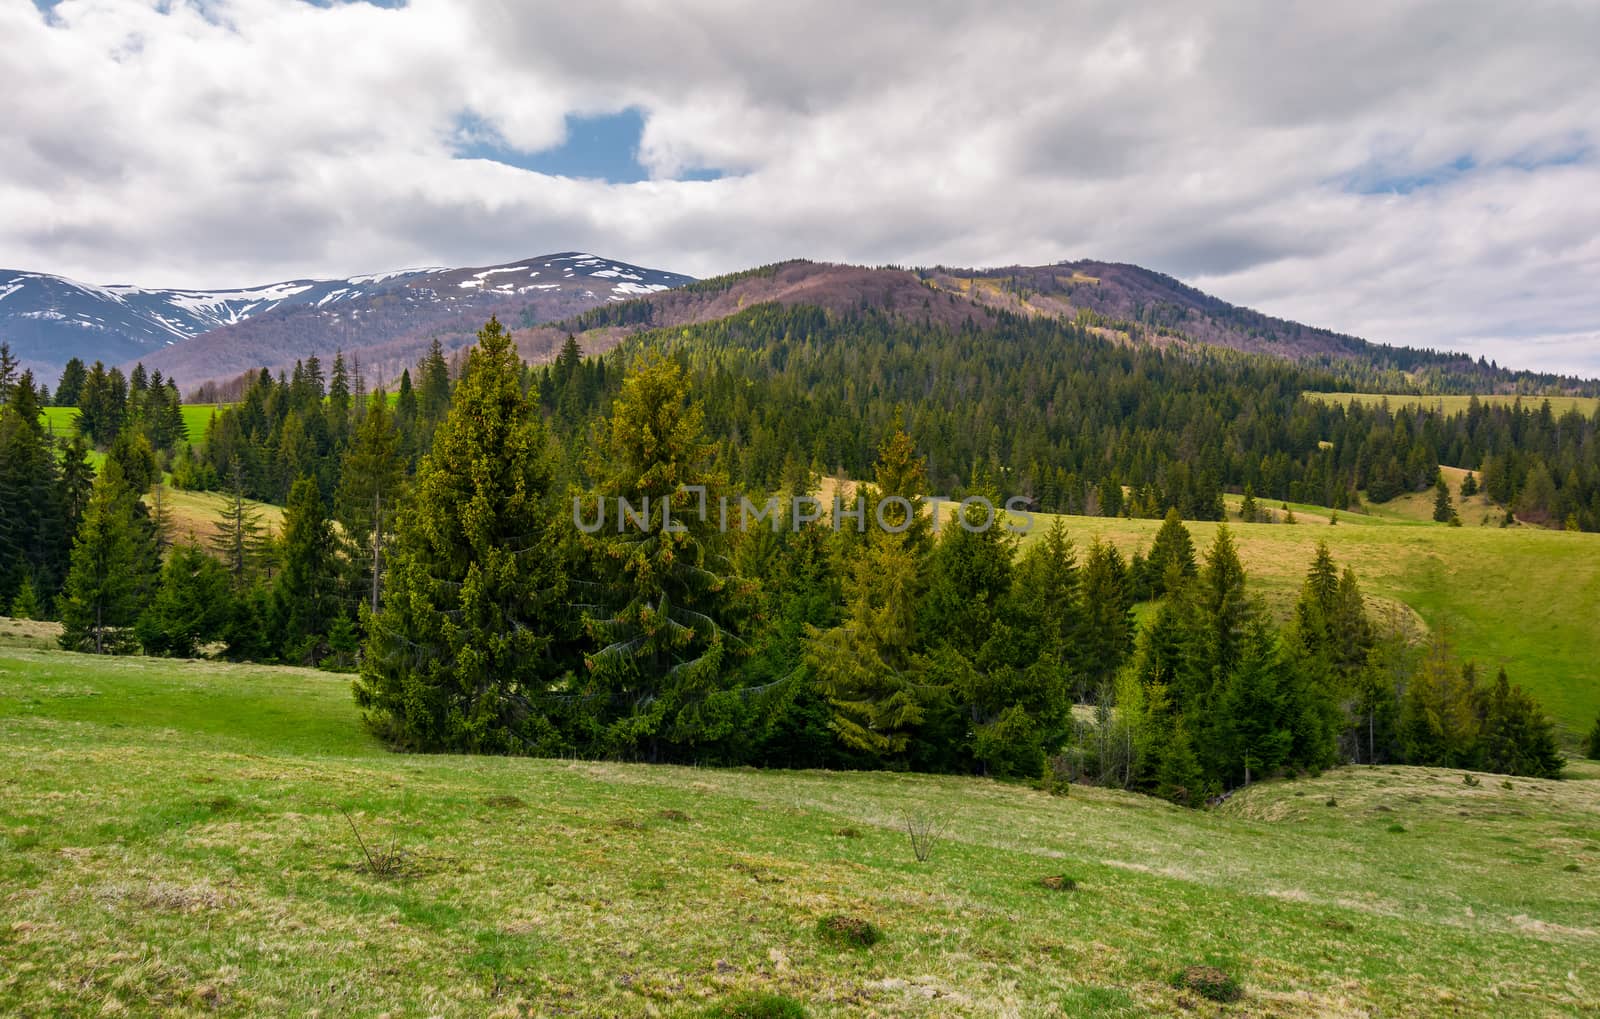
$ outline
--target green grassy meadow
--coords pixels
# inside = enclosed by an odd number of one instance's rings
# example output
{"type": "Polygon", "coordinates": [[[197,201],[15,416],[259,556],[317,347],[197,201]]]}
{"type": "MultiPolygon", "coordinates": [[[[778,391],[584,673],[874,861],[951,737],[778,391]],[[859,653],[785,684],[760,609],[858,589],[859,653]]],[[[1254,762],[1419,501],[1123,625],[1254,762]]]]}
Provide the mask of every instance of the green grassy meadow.
{"type": "Polygon", "coordinates": [[[811,1016],[1593,1015],[1600,1006],[1600,768],[1581,763],[1567,782],[1512,780],[1426,769],[1354,768],[1254,787],[1208,813],[1108,790],[1076,789],[1066,799],[986,780],[876,773],[758,772],[565,761],[390,755],[361,730],[345,678],[306,670],[131,658],[109,660],[13,645],[0,653],[0,1014],[439,1016],[760,1014],[709,1011],[745,992],[774,992],[805,1002],[811,1016]],[[1220,966],[1243,983],[1245,999],[1227,1007],[1170,986],[1172,975],[1195,963],[1220,966]],[[817,937],[817,920],[836,913],[870,919],[885,937],[871,949],[839,948],[817,937]],[[926,864],[913,860],[901,814],[946,817],[949,828],[926,864]],[[376,853],[398,852],[398,873],[372,872],[342,810],[376,853]],[[1044,886],[1050,875],[1075,879],[1073,892],[1044,886]]]}
{"type": "MultiPolygon", "coordinates": [[[[208,435],[212,416],[222,407],[207,404],[193,405],[185,404],[181,408],[190,443],[196,446],[203,445],[208,435]]],[[[73,433],[79,413],[78,407],[64,406],[42,407],[41,419],[50,433],[60,436],[67,436],[73,433]]]]}
{"type": "Polygon", "coordinates": [[[1329,393],[1309,391],[1303,394],[1305,398],[1347,407],[1353,403],[1377,405],[1387,401],[1391,407],[1397,409],[1403,406],[1418,406],[1451,414],[1467,411],[1474,397],[1483,405],[1509,406],[1519,400],[1526,409],[1537,411],[1544,402],[1549,401],[1554,416],[1559,417],[1573,408],[1586,416],[1593,416],[1600,408],[1600,399],[1592,397],[1554,396],[1522,396],[1502,394],[1483,395],[1475,397],[1468,395],[1431,395],[1425,396],[1363,393],[1329,393]]]}
{"type": "MultiPolygon", "coordinates": [[[[1328,509],[1295,505],[1296,525],[1229,523],[1251,583],[1285,617],[1295,601],[1318,542],[1326,541],[1338,564],[1355,568],[1366,596],[1380,606],[1408,607],[1428,629],[1443,632],[1457,649],[1489,673],[1503,665],[1511,678],[1534,694],[1570,740],[1587,733],[1600,708],[1600,535],[1498,525],[1498,511],[1486,527],[1487,503],[1479,500],[1462,509],[1464,526],[1455,528],[1431,521],[1432,493],[1401,498],[1365,513],[1340,513],[1334,526],[1328,509]]],[[[1149,546],[1161,521],[1092,517],[1061,517],[1081,551],[1097,536],[1116,543],[1126,555],[1149,546]]],[[[1187,523],[1201,552],[1214,540],[1217,523],[1187,523]]],[[[1036,513],[1036,535],[1054,518],[1036,513]]]]}

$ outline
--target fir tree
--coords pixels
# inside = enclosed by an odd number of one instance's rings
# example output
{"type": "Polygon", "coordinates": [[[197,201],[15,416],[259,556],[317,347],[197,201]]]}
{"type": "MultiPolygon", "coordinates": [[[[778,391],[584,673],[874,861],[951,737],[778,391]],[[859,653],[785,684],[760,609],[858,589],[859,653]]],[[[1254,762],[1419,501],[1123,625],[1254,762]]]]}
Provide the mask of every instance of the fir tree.
{"type": "Polygon", "coordinates": [[[31,372],[24,371],[18,379],[10,403],[0,409],[0,605],[9,605],[26,579],[49,601],[64,575],[71,531],[52,443],[42,429],[31,372]]]}
{"type": "MultiPolygon", "coordinates": [[[[13,354],[9,343],[0,342],[0,408],[11,402],[18,377],[17,372],[20,362],[13,354]]],[[[32,378],[30,376],[28,383],[30,395],[34,395],[32,378]]]]}
{"type": "Polygon", "coordinates": [[[824,631],[812,631],[807,657],[818,687],[833,708],[832,728],[844,745],[890,761],[906,754],[910,739],[925,717],[925,706],[921,695],[923,663],[915,656],[917,603],[922,588],[918,555],[912,550],[909,535],[874,529],[854,553],[846,586],[846,617],[840,626],[824,631]]]}
{"type": "Polygon", "coordinates": [[[289,661],[313,665],[320,661],[326,650],[325,634],[334,619],[342,613],[337,597],[336,538],[314,479],[303,476],[293,484],[285,512],[281,548],[281,569],[274,586],[274,614],[280,655],[289,661]]]}
{"type": "Polygon", "coordinates": [[[1447,524],[1455,515],[1455,510],[1447,483],[1441,474],[1435,484],[1435,497],[1433,511],[1433,521],[1447,524]]]}
{"type": "Polygon", "coordinates": [[[386,393],[381,387],[373,393],[367,413],[360,420],[356,434],[342,464],[335,513],[348,546],[348,559],[359,575],[356,590],[365,597],[369,611],[376,613],[380,606],[385,551],[391,538],[391,523],[398,508],[403,476],[403,466],[393,419],[388,410],[386,393]]]}
{"type": "Polygon", "coordinates": [[[601,597],[585,604],[586,626],[600,646],[587,657],[595,681],[607,690],[617,716],[611,724],[612,750],[658,758],[663,740],[679,743],[713,742],[723,734],[714,731],[732,704],[722,697],[735,660],[745,652],[735,632],[744,584],[734,574],[718,519],[726,480],[711,464],[712,449],[703,436],[703,409],[690,399],[686,380],[677,363],[654,355],[637,365],[625,380],[590,464],[598,504],[609,501],[618,518],[611,529],[585,537],[585,544],[602,565],[601,597]],[[621,519],[623,501],[640,515],[638,522],[621,519]]]}
{"type": "Polygon", "coordinates": [[[56,406],[77,407],[86,376],[85,363],[79,358],[75,356],[68,360],[57,386],[55,394],[56,406]]]}
{"type": "Polygon", "coordinates": [[[1482,766],[1487,770],[1499,773],[1540,778],[1559,778],[1564,766],[1550,722],[1534,700],[1519,686],[1512,686],[1503,667],[1498,673],[1495,684],[1488,693],[1481,734],[1482,766]]]}
{"type": "Polygon", "coordinates": [[[1166,594],[1168,584],[1174,575],[1180,579],[1194,577],[1198,573],[1193,538],[1174,507],[1168,510],[1165,519],[1152,544],[1145,565],[1151,592],[1157,596],[1166,594]]]}
{"type": "Polygon", "coordinates": [[[1464,500],[1471,498],[1477,494],[1479,490],[1479,485],[1475,474],[1469,471],[1463,478],[1460,487],[1460,497],[1464,500]]]}
{"type": "Polygon", "coordinates": [[[551,497],[553,479],[545,432],[522,388],[520,366],[508,332],[491,319],[468,355],[468,371],[417,475],[414,509],[401,518],[380,613],[371,620],[355,694],[371,726],[391,740],[411,749],[529,753],[549,744],[553,728],[545,716],[549,698],[564,685],[571,664],[565,642],[566,575],[551,497]]]}
{"type": "Polygon", "coordinates": [[[1106,688],[1133,649],[1135,633],[1126,564],[1114,544],[1097,539],[1089,548],[1081,575],[1081,621],[1074,650],[1081,699],[1093,692],[1106,688]]]}
{"type": "Polygon", "coordinates": [[[220,518],[210,544],[212,549],[222,560],[231,578],[236,591],[242,590],[253,578],[258,567],[266,557],[268,543],[260,517],[260,510],[246,500],[243,489],[242,470],[236,458],[230,468],[231,486],[220,518]]]}
{"type": "Polygon", "coordinates": [[[222,638],[233,615],[234,607],[229,575],[220,561],[206,553],[191,541],[175,546],[162,570],[159,588],[149,606],[139,617],[136,627],[138,639],[146,654],[191,658],[199,646],[222,638]]]}
{"type": "Polygon", "coordinates": [[[142,524],[137,508],[137,496],[124,484],[119,466],[109,459],[95,486],[73,548],[71,566],[63,596],[61,645],[70,650],[90,650],[96,653],[121,650],[129,644],[127,632],[139,618],[154,582],[155,554],[151,534],[142,524]]]}
{"type": "Polygon", "coordinates": [[[30,577],[24,577],[16,595],[11,604],[9,614],[12,618],[26,620],[36,619],[40,617],[41,610],[36,592],[30,577]]]}

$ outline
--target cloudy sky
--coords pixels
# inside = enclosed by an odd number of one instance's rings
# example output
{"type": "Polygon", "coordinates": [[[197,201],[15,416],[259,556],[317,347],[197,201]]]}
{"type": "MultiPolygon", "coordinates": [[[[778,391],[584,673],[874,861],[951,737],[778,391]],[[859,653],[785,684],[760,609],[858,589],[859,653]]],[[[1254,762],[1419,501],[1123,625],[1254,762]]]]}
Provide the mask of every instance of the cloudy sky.
{"type": "Polygon", "coordinates": [[[482,265],[571,248],[702,276],[793,256],[868,263],[992,265],[1086,257],[1141,263],[1242,304],[1383,341],[1470,350],[1518,367],[1600,372],[1600,3],[1572,3],[1084,2],[748,3],[413,0],[405,5],[279,0],[0,0],[0,266],[151,286],[229,286],[420,265],[482,265]]]}

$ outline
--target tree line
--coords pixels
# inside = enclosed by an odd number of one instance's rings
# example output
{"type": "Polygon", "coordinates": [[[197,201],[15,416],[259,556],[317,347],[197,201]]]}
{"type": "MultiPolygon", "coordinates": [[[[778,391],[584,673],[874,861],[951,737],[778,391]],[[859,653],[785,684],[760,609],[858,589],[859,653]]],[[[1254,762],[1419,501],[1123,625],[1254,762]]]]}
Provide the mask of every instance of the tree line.
{"type": "MultiPolygon", "coordinates": [[[[1182,490],[1158,489],[1168,517],[1148,553],[1129,561],[1109,543],[1078,550],[1059,524],[1028,544],[980,519],[934,521],[926,508],[939,447],[915,426],[938,423],[938,402],[890,404],[892,374],[857,376],[856,413],[831,403],[825,386],[796,434],[822,436],[844,467],[880,409],[887,413],[857,471],[868,503],[897,496],[910,507],[896,530],[837,528],[820,519],[724,531],[692,511],[696,499],[814,492],[822,455],[761,448],[749,426],[796,397],[732,346],[724,359],[691,335],[666,358],[649,337],[605,358],[585,358],[572,340],[551,366],[524,367],[506,331],[491,321],[454,380],[436,348],[393,398],[380,389],[359,399],[338,358],[328,383],[310,360],[286,377],[258,376],[238,407],[219,413],[205,448],[178,450],[172,469],[222,489],[228,507],[207,547],[173,539],[160,519],[157,481],[137,442],[113,440],[93,485],[82,463],[69,501],[68,463],[26,408],[6,408],[0,440],[29,450],[52,500],[29,518],[71,537],[58,580],[27,565],[35,611],[59,610],[69,647],[187,655],[217,641],[231,657],[357,668],[356,696],[371,726],[400,748],[798,766],[883,767],[1114,782],[1192,803],[1263,775],[1351,760],[1425,762],[1543,775],[1560,770],[1548,723],[1528,697],[1502,677],[1486,686],[1442,644],[1426,648],[1370,619],[1355,579],[1320,550],[1291,623],[1279,628],[1252,594],[1226,529],[1200,559],[1183,524],[1182,490]],[[651,509],[653,525],[583,534],[571,518],[617,496],[651,509]],[[267,535],[250,495],[285,504],[280,537],[267,535]],[[1157,602],[1142,634],[1132,621],[1135,600],[1157,602]]],[[[972,460],[955,491],[998,495],[1015,484],[1015,469],[999,456],[972,460]]],[[[1085,338],[1085,361],[1104,358],[1108,374],[1138,354],[1085,338]]],[[[1251,360],[1196,361],[1260,383],[1272,369],[1251,360]]],[[[801,360],[821,340],[793,338],[764,355],[770,363],[801,360]]],[[[1205,389],[1203,371],[1174,359],[1162,384],[1205,389]]],[[[1129,418],[1159,425],[1177,406],[1144,407],[1129,389],[1129,418]]],[[[1247,404],[1243,382],[1227,399],[1247,404]]],[[[1079,403],[1109,413],[1097,395],[1079,403]]]]}

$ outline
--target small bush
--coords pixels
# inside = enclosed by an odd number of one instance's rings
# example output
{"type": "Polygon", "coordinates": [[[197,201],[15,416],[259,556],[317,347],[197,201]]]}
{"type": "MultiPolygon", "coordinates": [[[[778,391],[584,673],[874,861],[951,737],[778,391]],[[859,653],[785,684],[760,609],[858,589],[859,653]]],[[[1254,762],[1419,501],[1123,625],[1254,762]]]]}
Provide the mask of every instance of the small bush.
{"type": "Polygon", "coordinates": [[[1076,880],[1070,876],[1060,875],[1050,875],[1042,878],[1040,883],[1046,888],[1053,891],[1066,892],[1076,891],[1078,886],[1076,880]]]}
{"type": "Polygon", "coordinates": [[[616,828],[629,831],[641,831],[645,830],[645,825],[641,822],[633,818],[619,817],[612,820],[611,825],[616,828]]]}
{"type": "Polygon", "coordinates": [[[1069,795],[1071,786],[1076,770],[1074,761],[1065,754],[1056,754],[1046,758],[1041,779],[1041,788],[1050,795],[1065,797],[1069,795]]]}
{"type": "Polygon", "coordinates": [[[867,919],[841,914],[834,914],[820,918],[816,925],[817,934],[825,941],[838,946],[850,948],[869,948],[882,939],[881,931],[867,919]]]}
{"type": "Polygon", "coordinates": [[[498,795],[485,798],[484,805],[494,808],[507,810],[520,809],[526,806],[525,802],[517,796],[511,795],[498,795]]]}
{"type": "Polygon", "coordinates": [[[1337,918],[1330,917],[1322,920],[1320,925],[1325,929],[1343,932],[1350,932],[1355,929],[1354,925],[1348,921],[1337,918]]]}
{"type": "Polygon", "coordinates": [[[1470,787],[1477,787],[1481,786],[1481,780],[1469,773],[1463,774],[1463,785],[1470,787]]]}
{"type": "Polygon", "coordinates": [[[1574,873],[1581,872],[1582,869],[1580,865],[1576,863],[1569,863],[1562,868],[1564,872],[1574,873]]]}
{"type": "Polygon", "coordinates": [[[1335,797],[1329,797],[1326,802],[1326,807],[1338,807],[1338,802],[1335,797]]]}
{"type": "Polygon", "coordinates": [[[673,809],[665,809],[658,812],[657,816],[664,820],[675,822],[686,822],[690,820],[689,815],[681,810],[673,809]]]}
{"type": "Polygon", "coordinates": [[[1402,824],[1396,823],[1391,825],[1385,830],[1389,833],[1398,834],[1406,833],[1407,829],[1402,824]]]}
{"type": "Polygon", "coordinates": [[[1243,989],[1232,976],[1217,967],[1197,965],[1188,967],[1175,975],[1172,982],[1175,987],[1190,990],[1209,1000],[1219,1002],[1236,1002],[1243,996],[1243,989]]]}
{"type": "Polygon", "coordinates": [[[843,827],[835,830],[834,834],[839,837],[853,839],[861,838],[862,834],[859,830],[853,827],[843,827]]]}
{"type": "Polygon", "coordinates": [[[1512,790],[1515,788],[1512,782],[1508,780],[1503,780],[1501,784],[1502,788],[1506,790],[1512,790]]]}
{"type": "Polygon", "coordinates": [[[746,992],[734,996],[710,1006],[701,1015],[707,1019],[806,1019],[809,1014],[801,1003],[783,995],[760,992],[746,992]]]}

